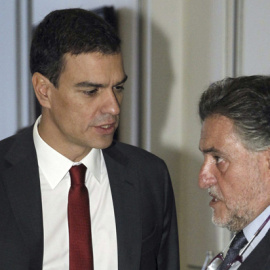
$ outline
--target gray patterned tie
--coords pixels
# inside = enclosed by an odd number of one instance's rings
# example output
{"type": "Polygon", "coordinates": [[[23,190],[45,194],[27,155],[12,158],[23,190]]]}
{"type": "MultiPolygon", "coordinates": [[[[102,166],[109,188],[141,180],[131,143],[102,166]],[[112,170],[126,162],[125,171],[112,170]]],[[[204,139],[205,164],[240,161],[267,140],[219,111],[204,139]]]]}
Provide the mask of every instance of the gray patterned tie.
{"type": "Polygon", "coordinates": [[[248,242],[243,233],[243,231],[239,231],[241,232],[237,233],[231,244],[224,260],[220,266],[219,266],[218,270],[225,270],[229,269],[231,263],[235,261],[233,260],[239,255],[240,251],[248,242]]]}

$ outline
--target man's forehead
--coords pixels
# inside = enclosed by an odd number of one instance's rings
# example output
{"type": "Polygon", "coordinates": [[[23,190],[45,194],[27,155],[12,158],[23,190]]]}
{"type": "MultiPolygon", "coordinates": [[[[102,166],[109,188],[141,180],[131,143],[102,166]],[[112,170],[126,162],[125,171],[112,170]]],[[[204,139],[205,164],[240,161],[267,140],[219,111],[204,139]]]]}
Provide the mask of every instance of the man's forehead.
{"type": "MultiPolygon", "coordinates": [[[[60,77],[65,73],[68,73],[70,77],[71,75],[76,78],[77,76],[80,81],[79,76],[83,81],[87,77],[92,78],[95,82],[95,76],[99,79],[103,76],[108,77],[108,75],[112,75],[117,77],[117,82],[123,81],[126,76],[124,69],[121,53],[113,54],[104,54],[97,52],[92,52],[90,53],[83,53],[76,55],[68,53],[64,55],[63,62],[63,66],[60,77]]],[[[95,83],[99,83],[97,80],[95,83]]]]}
{"type": "Polygon", "coordinates": [[[220,115],[213,115],[211,116],[206,118],[202,124],[200,140],[200,148],[203,152],[204,149],[213,148],[213,147],[218,149],[218,145],[223,144],[232,139],[233,138],[235,139],[236,134],[234,129],[234,125],[232,120],[224,116],[220,115]]]}
{"type": "Polygon", "coordinates": [[[213,114],[205,119],[202,124],[201,133],[206,133],[211,132],[209,133],[225,131],[233,133],[234,131],[234,125],[233,121],[229,118],[225,116],[218,114],[213,114]]]}

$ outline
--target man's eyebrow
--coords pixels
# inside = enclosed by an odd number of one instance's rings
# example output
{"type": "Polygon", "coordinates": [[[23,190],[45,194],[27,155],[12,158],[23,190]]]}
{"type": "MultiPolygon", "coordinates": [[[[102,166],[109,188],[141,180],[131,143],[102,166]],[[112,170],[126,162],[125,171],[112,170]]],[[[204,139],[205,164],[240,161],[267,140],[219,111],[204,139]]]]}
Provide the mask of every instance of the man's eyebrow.
{"type": "MultiPolygon", "coordinates": [[[[75,87],[90,88],[90,87],[99,88],[105,87],[105,85],[91,82],[87,81],[83,81],[83,82],[76,83],[75,86],[75,87]]],[[[125,77],[120,82],[116,83],[115,87],[116,86],[122,84],[127,80],[128,76],[126,74],[125,77]]]]}
{"type": "Polygon", "coordinates": [[[128,78],[128,77],[126,74],[124,78],[122,79],[124,80],[119,81],[121,82],[116,83],[116,85],[114,86],[120,85],[124,83],[125,83],[128,78]]]}
{"type": "Polygon", "coordinates": [[[214,147],[212,147],[205,149],[201,149],[199,146],[199,150],[203,153],[205,154],[210,153],[219,154],[222,152],[220,151],[214,147]]]}
{"type": "Polygon", "coordinates": [[[86,88],[94,87],[96,88],[103,87],[103,84],[99,84],[91,82],[85,81],[77,83],[73,86],[77,87],[81,87],[86,88]]]}

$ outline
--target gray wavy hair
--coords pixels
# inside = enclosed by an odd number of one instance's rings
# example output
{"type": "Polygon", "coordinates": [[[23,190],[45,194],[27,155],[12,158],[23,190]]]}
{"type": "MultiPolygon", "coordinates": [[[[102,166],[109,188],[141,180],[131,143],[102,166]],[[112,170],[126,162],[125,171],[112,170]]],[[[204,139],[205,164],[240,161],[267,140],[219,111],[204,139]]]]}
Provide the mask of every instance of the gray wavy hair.
{"type": "Polygon", "coordinates": [[[253,151],[258,151],[265,150],[270,147],[270,76],[255,75],[253,76],[244,76],[233,78],[226,78],[211,84],[207,90],[202,95],[199,102],[199,114],[202,122],[208,117],[217,114],[222,115],[232,120],[234,124],[235,131],[239,136],[246,148],[253,151]]]}

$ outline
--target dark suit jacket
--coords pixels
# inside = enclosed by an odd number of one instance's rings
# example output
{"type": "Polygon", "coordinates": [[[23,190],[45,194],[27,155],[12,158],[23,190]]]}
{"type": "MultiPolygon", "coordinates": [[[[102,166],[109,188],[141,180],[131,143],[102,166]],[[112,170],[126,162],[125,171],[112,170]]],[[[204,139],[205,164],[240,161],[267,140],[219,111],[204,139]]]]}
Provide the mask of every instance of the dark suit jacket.
{"type": "Polygon", "coordinates": [[[256,247],[250,254],[240,267],[237,269],[242,270],[270,270],[270,229],[265,236],[256,247]]]}
{"type": "MultiPolygon", "coordinates": [[[[119,143],[113,143],[111,147],[103,151],[111,187],[115,213],[118,247],[118,256],[119,270],[179,270],[177,226],[174,198],[169,175],[166,166],[163,161],[151,154],[138,148],[119,143]]],[[[0,142],[0,270],[41,270],[43,258],[43,228],[40,183],[37,159],[33,141],[32,128],[28,128],[18,134],[0,142]]]]}

